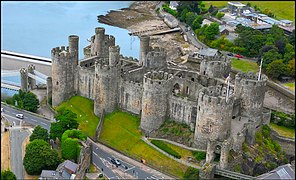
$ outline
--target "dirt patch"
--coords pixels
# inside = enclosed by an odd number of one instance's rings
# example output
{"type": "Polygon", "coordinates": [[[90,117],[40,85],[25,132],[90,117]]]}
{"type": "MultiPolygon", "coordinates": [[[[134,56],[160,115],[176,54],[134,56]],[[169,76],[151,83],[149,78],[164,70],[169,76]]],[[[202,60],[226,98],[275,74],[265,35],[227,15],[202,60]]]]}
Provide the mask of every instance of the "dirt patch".
{"type": "Polygon", "coordinates": [[[4,170],[11,169],[10,166],[10,144],[9,139],[10,141],[10,136],[9,132],[4,132],[1,139],[1,170],[4,170]]]}

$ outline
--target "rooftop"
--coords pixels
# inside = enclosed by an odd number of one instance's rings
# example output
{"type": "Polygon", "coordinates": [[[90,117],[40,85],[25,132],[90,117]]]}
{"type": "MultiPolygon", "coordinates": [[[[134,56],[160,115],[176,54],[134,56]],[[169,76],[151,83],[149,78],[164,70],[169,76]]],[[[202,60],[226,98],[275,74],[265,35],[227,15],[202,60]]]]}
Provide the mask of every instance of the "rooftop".
{"type": "Polygon", "coordinates": [[[286,23],[292,23],[294,21],[286,20],[280,20],[281,22],[286,23]]]}
{"type": "Polygon", "coordinates": [[[256,179],[295,179],[295,171],[292,169],[291,164],[288,164],[280,166],[279,167],[269,172],[256,177],[256,179]]]}
{"type": "Polygon", "coordinates": [[[206,56],[215,56],[217,54],[218,50],[217,49],[207,48],[202,48],[204,49],[200,49],[198,53],[198,54],[206,56]]]}
{"type": "Polygon", "coordinates": [[[239,2],[228,2],[228,4],[234,6],[238,7],[242,7],[246,6],[246,5],[239,2]]]}

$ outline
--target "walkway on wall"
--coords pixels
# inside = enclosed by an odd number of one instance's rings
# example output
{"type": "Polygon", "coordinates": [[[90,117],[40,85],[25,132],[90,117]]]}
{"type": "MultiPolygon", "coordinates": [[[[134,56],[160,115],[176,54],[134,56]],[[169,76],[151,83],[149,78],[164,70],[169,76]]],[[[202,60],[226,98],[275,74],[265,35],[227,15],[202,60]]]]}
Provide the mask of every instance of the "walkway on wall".
{"type": "Polygon", "coordinates": [[[191,163],[189,163],[181,159],[178,159],[170,155],[159,148],[150,142],[147,138],[143,137],[141,139],[149,145],[156,149],[158,151],[176,161],[187,166],[189,166],[197,169],[201,169],[201,166],[196,165],[191,163]]]}

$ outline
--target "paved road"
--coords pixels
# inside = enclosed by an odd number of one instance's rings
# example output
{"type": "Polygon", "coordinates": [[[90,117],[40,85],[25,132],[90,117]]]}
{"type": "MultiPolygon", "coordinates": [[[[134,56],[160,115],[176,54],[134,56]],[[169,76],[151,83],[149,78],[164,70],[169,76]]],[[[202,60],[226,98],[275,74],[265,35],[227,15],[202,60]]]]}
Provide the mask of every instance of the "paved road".
{"type": "Polygon", "coordinates": [[[119,179],[119,178],[111,169],[117,168],[123,172],[128,174],[132,176],[137,179],[162,179],[162,177],[158,177],[141,169],[140,167],[136,166],[135,166],[124,161],[120,158],[116,156],[111,155],[105,151],[98,147],[97,143],[93,143],[92,146],[92,152],[93,150],[92,156],[92,160],[95,165],[99,168],[102,169],[103,167],[103,172],[108,178],[109,179],[119,179]],[[115,158],[119,160],[121,163],[121,165],[117,167],[112,164],[111,162],[111,158],[115,158]]]}
{"type": "Polygon", "coordinates": [[[25,175],[24,176],[23,157],[23,151],[24,151],[22,147],[23,142],[29,135],[30,134],[28,130],[24,130],[19,128],[14,128],[13,126],[10,131],[10,148],[11,160],[10,158],[11,163],[11,167],[12,173],[13,171],[17,178],[18,179],[24,179],[25,175]]]}
{"type": "Polygon", "coordinates": [[[4,112],[3,116],[7,118],[11,119],[11,120],[16,122],[16,125],[18,125],[20,121],[23,121],[31,124],[36,126],[39,125],[44,128],[48,130],[49,132],[51,123],[47,120],[38,116],[36,116],[32,114],[22,111],[12,108],[1,103],[1,107],[4,108],[4,112]],[[15,114],[20,114],[20,113],[24,115],[24,118],[22,119],[16,118],[15,114]]]}

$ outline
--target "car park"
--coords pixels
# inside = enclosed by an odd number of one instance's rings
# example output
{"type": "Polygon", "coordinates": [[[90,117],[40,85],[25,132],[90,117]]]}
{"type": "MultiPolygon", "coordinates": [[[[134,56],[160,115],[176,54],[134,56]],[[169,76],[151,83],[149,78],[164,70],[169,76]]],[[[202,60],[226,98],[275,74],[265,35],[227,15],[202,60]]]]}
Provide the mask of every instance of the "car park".
{"type": "Polygon", "coordinates": [[[22,114],[16,114],[16,117],[22,119],[24,118],[24,115],[22,114]]]}

